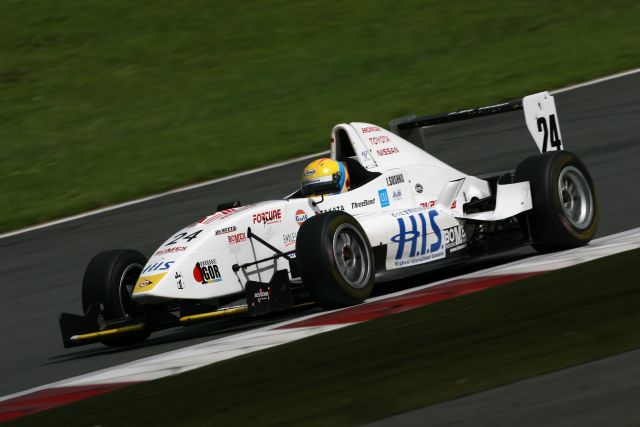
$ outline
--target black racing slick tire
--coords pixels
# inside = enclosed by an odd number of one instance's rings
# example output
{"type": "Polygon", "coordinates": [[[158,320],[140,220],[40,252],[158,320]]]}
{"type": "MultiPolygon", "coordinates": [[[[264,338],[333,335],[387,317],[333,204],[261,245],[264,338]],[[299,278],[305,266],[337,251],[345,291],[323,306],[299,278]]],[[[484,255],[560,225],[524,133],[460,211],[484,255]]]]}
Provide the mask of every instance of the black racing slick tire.
{"type": "MultiPolygon", "coordinates": [[[[145,256],[138,251],[130,250],[110,250],[99,253],[91,260],[85,271],[82,288],[82,299],[83,309],[86,314],[90,306],[97,306],[103,319],[107,321],[129,317],[134,318],[141,315],[141,309],[132,299],[131,295],[136,282],[147,260],[145,256]]],[[[118,337],[105,338],[101,342],[106,345],[113,346],[121,346],[134,344],[143,341],[149,336],[150,332],[146,329],[118,337]]]]}
{"type": "Polygon", "coordinates": [[[296,254],[302,280],[314,300],[322,307],[332,309],[361,303],[370,295],[373,288],[375,275],[373,252],[366,234],[356,219],[344,212],[336,211],[315,216],[305,221],[297,233],[296,254]]]}
{"type": "Polygon", "coordinates": [[[599,221],[599,204],[593,181],[586,167],[575,154],[567,151],[552,151],[543,154],[530,157],[521,162],[515,173],[515,182],[529,181],[533,206],[532,210],[523,213],[518,218],[524,233],[529,236],[532,245],[538,252],[549,252],[585,246],[594,237],[599,221]]]}

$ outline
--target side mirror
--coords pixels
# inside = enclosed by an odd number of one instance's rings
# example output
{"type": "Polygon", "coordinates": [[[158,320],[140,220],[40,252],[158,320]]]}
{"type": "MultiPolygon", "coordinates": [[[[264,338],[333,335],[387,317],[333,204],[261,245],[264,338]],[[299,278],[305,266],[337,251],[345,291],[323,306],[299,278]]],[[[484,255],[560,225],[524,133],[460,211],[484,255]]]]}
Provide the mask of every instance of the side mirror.
{"type": "Polygon", "coordinates": [[[229,202],[218,204],[216,212],[219,212],[223,210],[234,208],[241,207],[242,205],[240,201],[231,201],[233,202],[229,202]]]}
{"type": "Polygon", "coordinates": [[[323,177],[308,181],[301,187],[301,195],[305,197],[308,196],[323,195],[341,192],[340,182],[342,177],[340,173],[335,173],[330,177],[323,177]]]}

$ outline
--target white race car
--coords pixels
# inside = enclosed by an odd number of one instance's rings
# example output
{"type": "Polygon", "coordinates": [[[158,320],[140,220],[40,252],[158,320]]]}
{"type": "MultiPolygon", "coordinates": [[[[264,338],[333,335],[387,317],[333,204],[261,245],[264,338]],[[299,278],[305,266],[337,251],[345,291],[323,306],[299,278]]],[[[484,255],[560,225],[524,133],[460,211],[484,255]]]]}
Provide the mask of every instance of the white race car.
{"type": "Polygon", "coordinates": [[[63,313],[59,319],[65,347],[99,341],[109,345],[126,345],[144,340],[155,330],[238,313],[259,315],[314,302],[327,309],[362,303],[371,293],[373,286],[385,281],[438,268],[467,257],[510,246],[530,244],[539,251],[553,251],[586,245],[594,235],[598,221],[598,203],[591,177],[582,162],[571,152],[564,151],[553,97],[545,92],[507,103],[430,117],[397,119],[391,122],[391,131],[366,123],[337,124],[332,130],[331,157],[347,166],[350,176],[351,191],[339,193],[339,177],[307,188],[303,197],[301,189],[283,199],[246,205],[234,202],[219,207],[218,211],[172,234],[149,258],[134,250],[111,250],[96,255],[87,267],[82,288],[83,316],[63,313]],[[521,109],[540,153],[521,162],[514,171],[478,178],[456,170],[407,140],[422,128],[447,122],[521,109]],[[245,304],[230,305],[242,298],[245,304]]]}

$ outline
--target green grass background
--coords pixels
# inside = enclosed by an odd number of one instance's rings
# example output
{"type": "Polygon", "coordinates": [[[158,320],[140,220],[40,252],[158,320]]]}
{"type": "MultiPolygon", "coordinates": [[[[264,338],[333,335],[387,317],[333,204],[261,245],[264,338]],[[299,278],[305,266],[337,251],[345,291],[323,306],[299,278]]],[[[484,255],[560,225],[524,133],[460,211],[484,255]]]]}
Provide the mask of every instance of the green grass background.
{"type": "Polygon", "coordinates": [[[0,230],[7,230],[286,158],[327,149],[330,127],[337,122],[361,120],[385,125],[391,117],[412,113],[433,113],[504,100],[640,65],[640,4],[637,0],[606,2],[590,0],[447,1],[250,1],[139,1],[5,0],[0,7],[0,230]]]}

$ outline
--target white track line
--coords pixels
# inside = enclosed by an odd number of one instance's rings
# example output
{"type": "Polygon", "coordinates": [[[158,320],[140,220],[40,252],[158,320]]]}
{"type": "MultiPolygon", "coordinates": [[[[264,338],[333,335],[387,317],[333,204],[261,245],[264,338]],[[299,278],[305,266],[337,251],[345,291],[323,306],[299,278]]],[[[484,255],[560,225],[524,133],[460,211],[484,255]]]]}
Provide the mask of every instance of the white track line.
{"type": "MultiPolygon", "coordinates": [[[[141,203],[174,194],[195,189],[225,181],[275,168],[288,165],[296,162],[325,155],[328,152],[324,151],[284,161],[215,179],[153,195],[123,203],[97,209],[37,225],[5,233],[0,235],[0,239],[6,238],[33,231],[61,224],[94,215],[141,203]]],[[[600,83],[640,72],[640,68],[634,69],[591,80],[581,83],[550,91],[551,94],[556,94],[600,83]]]]}
{"type": "Polygon", "coordinates": [[[640,68],[634,69],[618,73],[591,80],[581,83],[550,91],[551,94],[556,94],[565,92],[600,83],[614,79],[627,76],[640,72],[640,68]]]}

